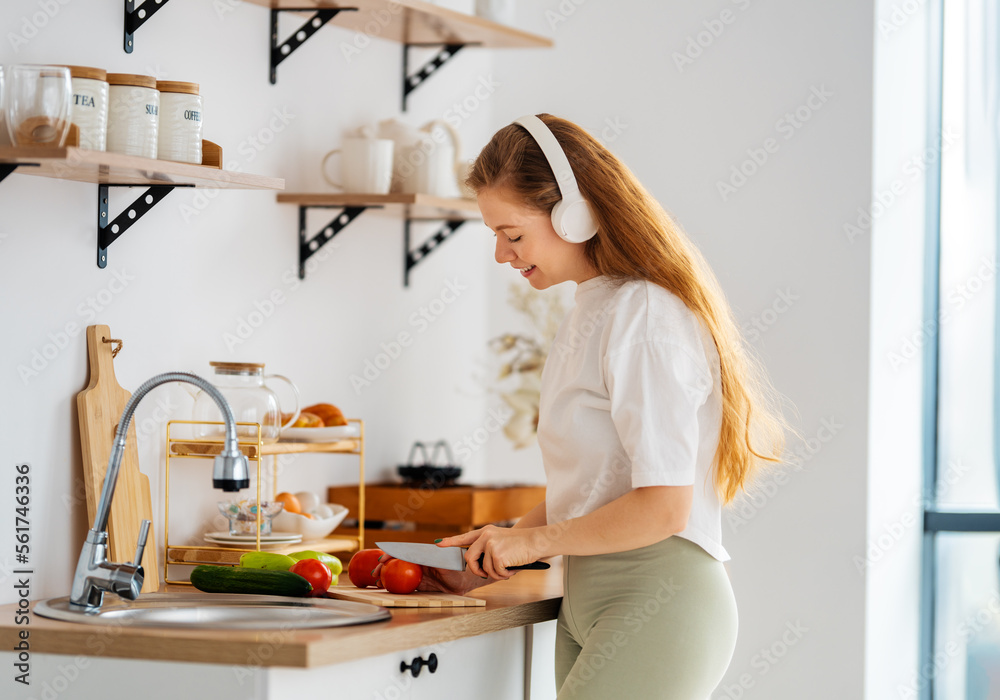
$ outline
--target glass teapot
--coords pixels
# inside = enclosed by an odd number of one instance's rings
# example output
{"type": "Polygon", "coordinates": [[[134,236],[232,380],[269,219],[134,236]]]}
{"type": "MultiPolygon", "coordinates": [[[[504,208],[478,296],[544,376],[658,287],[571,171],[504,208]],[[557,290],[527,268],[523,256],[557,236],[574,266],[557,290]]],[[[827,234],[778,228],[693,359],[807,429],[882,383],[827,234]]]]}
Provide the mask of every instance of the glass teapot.
{"type": "MultiPolygon", "coordinates": [[[[298,418],[301,406],[298,389],[290,380],[279,374],[264,375],[264,363],[220,362],[209,362],[215,373],[209,378],[212,384],[218,388],[230,405],[237,422],[259,423],[261,427],[261,438],[264,443],[275,443],[278,439],[280,430],[293,424],[298,418]],[[295,397],[295,409],[288,420],[283,422],[277,394],[265,384],[265,380],[277,379],[286,382],[291,388],[295,397]]],[[[221,421],[221,414],[216,404],[205,392],[199,391],[195,396],[193,415],[194,421],[221,421]]],[[[255,429],[245,426],[238,426],[237,431],[240,439],[255,437],[255,429]]],[[[216,426],[199,426],[199,437],[210,437],[219,432],[216,426]]]]}

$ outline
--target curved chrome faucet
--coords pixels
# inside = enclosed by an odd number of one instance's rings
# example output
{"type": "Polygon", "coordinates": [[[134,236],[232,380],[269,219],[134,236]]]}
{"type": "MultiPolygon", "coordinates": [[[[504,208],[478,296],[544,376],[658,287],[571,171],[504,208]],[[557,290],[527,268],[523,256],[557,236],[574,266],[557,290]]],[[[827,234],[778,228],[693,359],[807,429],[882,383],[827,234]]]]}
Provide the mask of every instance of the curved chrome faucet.
{"type": "Polygon", "coordinates": [[[143,520],[133,561],[125,564],[107,561],[107,525],[121,461],[125,450],[128,428],[137,405],[151,389],[168,382],[184,382],[193,384],[211,396],[221,410],[225,424],[225,440],[222,452],[215,459],[213,471],[213,487],[226,491],[238,491],[249,486],[249,473],[247,461],[238,445],[235,420],[231,409],[222,394],[210,383],[198,376],[190,373],[172,372],[158,375],[144,382],[127,402],[118,425],[93,525],[88,533],[76,567],[69,603],[70,608],[83,612],[93,612],[100,609],[104,592],[109,591],[129,600],[138,599],[145,576],[141,562],[150,524],[149,520],[143,520]]]}

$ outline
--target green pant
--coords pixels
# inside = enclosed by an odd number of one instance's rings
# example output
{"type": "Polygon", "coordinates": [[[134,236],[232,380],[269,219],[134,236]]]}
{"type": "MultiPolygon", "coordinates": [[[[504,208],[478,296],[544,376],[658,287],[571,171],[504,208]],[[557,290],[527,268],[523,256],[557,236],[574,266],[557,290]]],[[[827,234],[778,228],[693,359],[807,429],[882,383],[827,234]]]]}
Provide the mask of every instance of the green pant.
{"type": "Polygon", "coordinates": [[[602,555],[564,557],[564,596],[558,619],[555,662],[558,700],[608,700],[614,698],[689,700],[707,700],[726,672],[735,647],[738,623],[735,599],[724,565],[688,539],[673,536],[659,543],[631,551],[602,555]]]}

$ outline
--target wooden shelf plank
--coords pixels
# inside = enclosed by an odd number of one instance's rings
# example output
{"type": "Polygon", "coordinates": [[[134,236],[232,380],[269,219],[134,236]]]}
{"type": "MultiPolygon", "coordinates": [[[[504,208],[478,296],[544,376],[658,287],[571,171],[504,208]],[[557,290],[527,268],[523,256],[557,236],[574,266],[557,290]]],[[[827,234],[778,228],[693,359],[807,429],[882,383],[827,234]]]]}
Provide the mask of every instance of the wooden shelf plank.
{"type": "MultiPolygon", "coordinates": [[[[349,454],[358,452],[360,448],[359,440],[355,438],[326,443],[306,442],[283,442],[264,444],[261,451],[263,455],[310,453],[342,453],[349,454]]],[[[217,441],[175,440],[170,443],[171,456],[178,457],[205,457],[218,455],[222,450],[223,444],[217,441]]],[[[253,443],[249,444],[241,443],[240,448],[249,459],[257,459],[257,445],[253,443]]]]}
{"type": "Polygon", "coordinates": [[[231,171],[205,166],[98,151],[67,147],[0,147],[0,163],[16,163],[33,164],[18,168],[14,173],[100,184],[131,185],[176,185],[230,189],[284,190],[284,179],[231,171]]]}
{"type": "MultiPolygon", "coordinates": [[[[242,548],[215,547],[207,546],[187,547],[170,546],[167,551],[167,556],[170,564],[238,564],[241,554],[248,551],[255,551],[253,546],[242,548]]],[[[306,550],[311,550],[323,552],[349,552],[358,549],[358,540],[346,537],[329,537],[325,539],[305,541],[281,547],[268,548],[263,551],[285,554],[306,550]]]]}
{"type": "Polygon", "coordinates": [[[267,444],[263,446],[263,454],[267,455],[272,454],[323,453],[356,453],[360,448],[359,439],[346,439],[329,443],[299,442],[290,441],[267,444]]]}
{"type": "Polygon", "coordinates": [[[316,207],[376,206],[390,208],[402,207],[408,219],[481,219],[481,214],[476,200],[469,198],[453,198],[439,197],[427,194],[406,194],[402,193],[384,194],[299,193],[298,193],[282,193],[277,194],[277,202],[316,207]]]}
{"type": "Polygon", "coordinates": [[[444,8],[419,0],[247,0],[251,3],[274,9],[299,10],[306,12],[314,8],[357,8],[357,11],[338,13],[331,24],[379,38],[410,44],[474,44],[488,48],[548,48],[554,45],[551,39],[477,17],[444,8]],[[372,31],[373,26],[379,28],[377,33],[372,31]]]}

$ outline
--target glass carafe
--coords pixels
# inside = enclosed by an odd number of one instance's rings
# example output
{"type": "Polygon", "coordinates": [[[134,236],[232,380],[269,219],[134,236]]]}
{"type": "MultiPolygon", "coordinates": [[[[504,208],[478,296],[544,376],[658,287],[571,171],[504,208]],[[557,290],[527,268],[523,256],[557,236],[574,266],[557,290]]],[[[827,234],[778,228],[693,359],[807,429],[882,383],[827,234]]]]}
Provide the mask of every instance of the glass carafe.
{"type": "MultiPolygon", "coordinates": [[[[280,430],[294,423],[300,414],[300,403],[298,389],[289,379],[280,375],[264,375],[264,363],[209,362],[215,373],[209,378],[228,401],[237,422],[260,423],[263,443],[275,443],[278,439],[280,430]],[[295,397],[295,408],[288,420],[283,422],[278,396],[264,381],[276,379],[286,382],[291,388],[295,397]]],[[[200,391],[195,397],[193,416],[194,421],[221,421],[222,417],[217,405],[206,393],[200,391]]],[[[207,437],[221,434],[221,426],[198,426],[200,437],[207,437]]],[[[255,437],[255,429],[238,425],[238,434],[241,440],[255,437]]]]}

